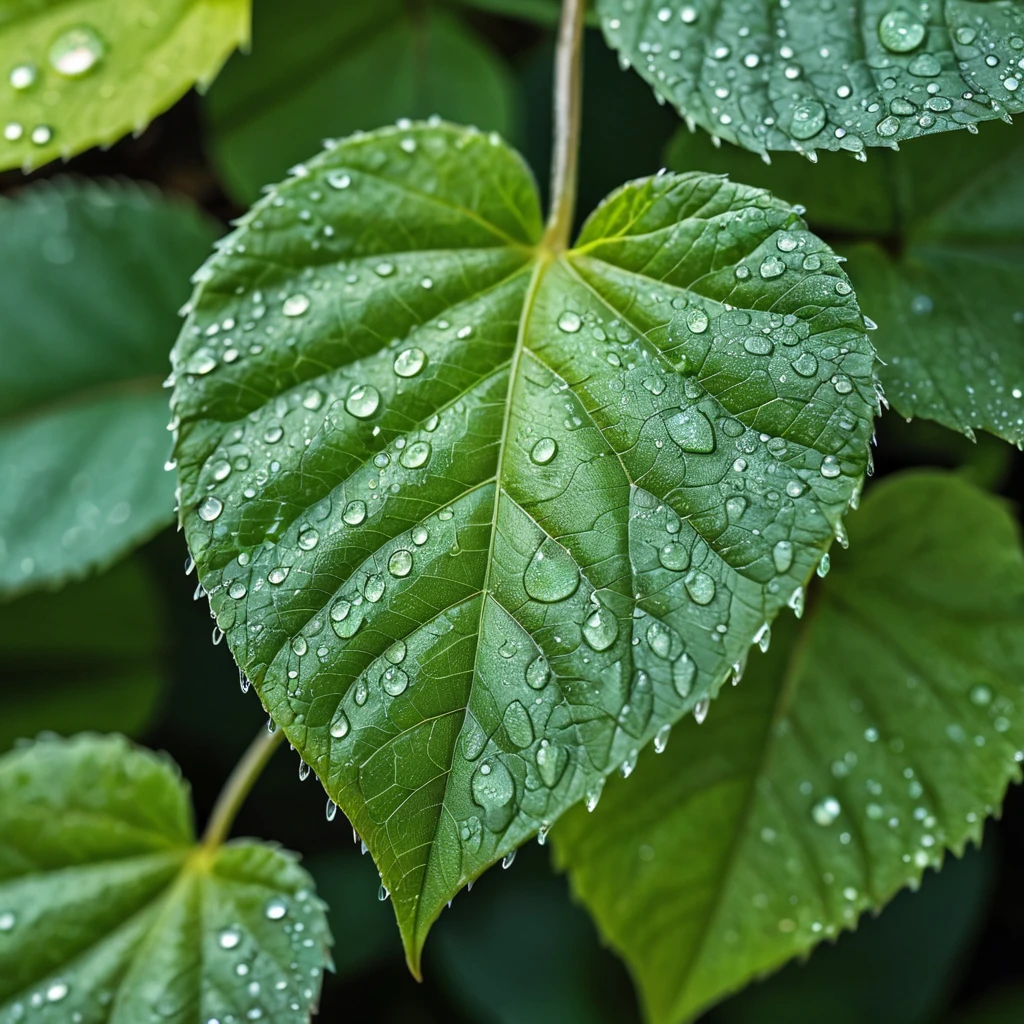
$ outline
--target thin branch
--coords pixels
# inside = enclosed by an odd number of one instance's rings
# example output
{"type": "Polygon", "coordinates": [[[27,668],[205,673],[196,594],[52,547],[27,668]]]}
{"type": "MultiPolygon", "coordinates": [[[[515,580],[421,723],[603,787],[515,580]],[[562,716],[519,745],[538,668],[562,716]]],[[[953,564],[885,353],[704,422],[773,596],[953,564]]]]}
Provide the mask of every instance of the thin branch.
{"type": "Polygon", "coordinates": [[[551,208],[544,241],[549,249],[558,252],[567,249],[575,211],[576,201],[582,94],[582,41],[586,0],[563,0],[563,4],[555,58],[554,133],[551,192],[551,208]]]}
{"type": "Polygon", "coordinates": [[[202,842],[203,847],[209,850],[220,846],[227,838],[235,818],[250,791],[284,737],[283,730],[277,729],[272,733],[262,730],[249,747],[232,772],[221,792],[211,815],[202,842]]]}

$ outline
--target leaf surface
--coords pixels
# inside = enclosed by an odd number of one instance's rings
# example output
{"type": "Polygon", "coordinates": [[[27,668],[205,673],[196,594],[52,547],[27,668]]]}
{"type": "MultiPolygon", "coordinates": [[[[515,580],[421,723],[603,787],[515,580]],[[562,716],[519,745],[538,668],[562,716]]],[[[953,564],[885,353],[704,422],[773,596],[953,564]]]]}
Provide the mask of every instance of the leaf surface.
{"type": "Polygon", "coordinates": [[[759,659],[739,688],[718,699],[705,725],[681,727],[663,755],[639,766],[636,780],[611,786],[595,815],[569,814],[553,835],[559,859],[608,939],[628,960],[653,1021],[684,1021],[747,981],[854,925],[862,911],[878,908],[951,850],[959,855],[968,841],[980,841],[983,820],[1001,801],[1008,783],[1020,778],[1024,732],[1020,717],[1024,660],[1024,563],[1017,526],[1004,506],[953,475],[919,472],[892,478],[875,488],[849,525],[856,556],[841,555],[816,596],[802,633],[759,659]]]}
{"type": "Polygon", "coordinates": [[[195,847],[187,788],[168,759],[131,747],[123,738],[83,735],[67,741],[47,740],[16,750],[0,759],[0,1023],[11,1024],[30,1018],[48,1024],[145,1024],[267,1019],[282,1024],[308,1021],[317,999],[330,941],[321,905],[313,894],[311,880],[292,854],[252,841],[235,842],[211,852],[195,847]]]}
{"type": "Polygon", "coordinates": [[[0,753],[9,749],[16,740],[31,738],[46,730],[68,735],[85,730],[114,731],[136,735],[150,723],[162,692],[164,644],[161,604],[152,580],[140,561],[128,560],[100,576],[62,588],[59,592],[31,594],[2,605],[0,692],[4,710],[0,722],[0,753]]]}
{"type": "Polygon", "coordinates": [[[883,364],[878,370],[890,402],[905,417],[927,417],[970,436],[983,429],[1018,445],[1024,444],[1024,308],[1018,283],[1024,270],[1024,146],[1018,129],[993,125],[971,140],[951,137],[927,139],[899,154],[878,153],[864,166],[827,154],[820,168],[810,168],[796,156],[778,157],[771,167],[759,166],[755,157],[729,146],[718,153],[700,137],[679,134],[669,151],[670,167],[706,166],[767,187],[783,197],[806,204],[811,227],[842,249],[862,307],[880,325],[874,340],[883,364]]]}
{"type": "Polygon", "coordinates": [[[188,207],[129,185],[63,183],[29,188],[16,199],[0,202],[0,314],[3,324],[0,345],[0,596],[57,584],[109,563],[172,519],[173,483],[162,467],[169,453],[166,395],[160,388],[178,323],[176,311],[188,295],[187,279],[215,237],[209,225],[188,207]]]}
{"type": "Polygon", "coordinates": [[[537,196],[529,171],[496,137],[438,123],[364,134],[330,148],[260,202],[205,268],[176,351],[175,412],[183,523],[218,622],[269,711],[364,837],[390,890],[414,970],[430,923],[461,887],[581,799],[597,800],[604,777],[682,713],[705,707],[781,607],[795,606],[864,476],[874,404],[871,349],[851,288],[834,258],[790,208],[761,193],[706,175],[662,176],[625,185],[592,214],[572,251],[558,256],[542,244],[537,196]],[[224,346],[239,346],[241,358],[224,363],[224,346]]]}
{"type": "Polygon", "coordinates": [[[0,64],[5,80],[0,96],[0,124],[4,125],[0,148],[0,167],[22,167],[27,170],[60,157],[66,158],[95,145],[109,145],[128,132],[140,130],[175,102],[194,84],[208,86],[232,50],[248,41],[250,0],[155,0],[146,4],[101,0],[7,0],[0,8],[0,64]]]}
{"type": "Polygon", "coordinates": [[[441,116],[508,134],[514,115],[514,85],[508,67],[492,47],[454,16],[429,3],[421,9],[399,0],[365,3],[338,3],[334,0],[264,0],[256,5],[253,53],[234,57],[207,97],[206,106],[214,157],[233,194],[248,203],[255,199],[264,185],[280,180],[289,168],[316,150],[324,138],[341,136],[406,117],[441,116]]]}
{"type": "Polygon", "coordinates": [[[959,128],[1024,110],[1024,46],[1024,5],[1018,0],[989,4],[957,0],[917,8],[884,0],[860,0],[832,10],[801,2],[779,7],[760,0],[725,0],[715,5],[702,0],[675,5],[631,0],[597,0],[598,11],[607,42],[692,124],[697,124],[713,135],[761,153],[776,150],[846,150],[861,154],[865,146],[888,146],[922,135],[959,128]]]}

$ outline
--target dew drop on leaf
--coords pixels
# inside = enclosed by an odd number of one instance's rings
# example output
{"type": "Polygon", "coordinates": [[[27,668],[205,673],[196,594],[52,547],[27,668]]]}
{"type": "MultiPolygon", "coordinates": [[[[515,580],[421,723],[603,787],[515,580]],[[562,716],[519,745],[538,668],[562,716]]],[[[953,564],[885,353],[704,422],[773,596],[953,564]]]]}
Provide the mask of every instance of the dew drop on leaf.
{"type": "Polygon", "coordinates": [[[79,78],[91,72],[103,58],[106,49],[104,41],[94,29],[84,24],[69,29],[59,35],[50,47],[48,58],[51,65],[59,74],[69,78],[79,78]]]}

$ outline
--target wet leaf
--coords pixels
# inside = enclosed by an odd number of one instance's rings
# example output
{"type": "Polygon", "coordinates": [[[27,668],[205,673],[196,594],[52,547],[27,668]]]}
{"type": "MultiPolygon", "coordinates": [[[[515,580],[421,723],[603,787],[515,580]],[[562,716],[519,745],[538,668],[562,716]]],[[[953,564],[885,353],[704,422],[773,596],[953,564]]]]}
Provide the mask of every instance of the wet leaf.
{"type": "Polygon", "coordinates": [[[1024,728],[1020,716],[1024,662],[1024,563],[1017,526],[1005,506],[953,475],[919,472],[892,478],[875,488],[850,523],[852,555],[837,555],[799,637],[780,635],[766,658],[758,660],[738,689],[720,697],[703,729],[683,726],[662,757],[645,760],[633,781],[611,787],[593,818],[573,812],[552,837],[576,889],[607,937],[629,962],[653,1021],[685,1021],[735,988],[836,934],[941,863],[947,849],[960,854],[968,841],[979,841],[985,817],[999,806],[1008,783],[1020,779],[1024,728]]]}
{"type": "Polygon", "coordinates": [[[0,314],[3,320],[0,350],[0,596],[60,583],[108,564],[172,520],[174,483],[163,467],[169,453],[167,395],[161,388],[178,323],[177,310],[188,294],[187,279],[215,237],[211,227],[188,207],[132,185],[62,183],[36,186],[0,203],[0,314]]]}
{"type": "Polygon", "coordinates": [[[293,854],[248,839],[211,850],[195,846],[187,788],[168,759],[131,746],[122,738],[84,735],[71,739],[41,741],[0,758],[0,1021],[7,1024],[30,1018],[48,1024],[155,1024],[218,1020],[265,1020],[287,1024],[307,1022],[317,1001],[330,941],[322,906],[293,854]]]}
{"type": "Polygon", "coordinates": [[[46,730],[67,735],[85,730],[114,731],[137,735],[151,722],[162,692],[165,648],[161,604],[152,579],[138,560],[127,560],[103,575],[65,587],[56,593],[35,593],[3,604],[0,622],[0,697],[4,710],[0,722],[0,752],[5,752],[16,740],[31,738],[46,730]]]}
{"type": "Polygon", "coordinates": [[[795,149],[811,154],[820,149],[861,153],[865,146],[888,146],[923,135],[960,128],[1024,110],[1024,8],[1019,2],[988,4],[959,0],[916,8],[882,0],[845,5],[794,3],[783,6],[734,0],[715,5],[699,0],[677,4],[637,3],[632,0],[596,0],[607,42],[686,118],[716,136],[757,152],[795,149]]]}
{"type": "MultiPolygon", "coordinates": [[[[253,53],[234,57],[208,95],[206,106],[214,158],[231,191],[244,202],[252,202],[265,184],[278,181],[292,166],[317,148],[324,138],[341,136],[408,117],[438,115],[508,134],[512,126],[515,100],[510,70],[492,47],[457,18],[431,5],[416,8],[401,0],[383,0],[373,3],[339,3],[335,0],[261,0],[256,4],[253,53]]],[[[543,0],[535,0],[539,7],[550,6],[543,0]]]]}
{"type": "Polygon", "coordinates": [[[558,255],[543,244],[535,186],[523,163],[495,137],[438,123],[381,130],[334,145],[260,202],[205,268],[175,354],[181,518],[219,625],[268,709],[365,839],[390,891],[414,970],[429,925],[459,888],[580,800],[596,801],[605,777],[667,725],[689,711],[701,713],[781,608],[795,606],[863,480],[875,403],[871,350],[852,291],[835,259],[789,207],[759,192],[706,175],[661,176],[629,183],[597,208],[571,251],[558,255]],[[225,345],[238,346],[239,359],[225,362],[225,345]]]}
{"type": "Polygon", "coordinates": [[[1024,444],[1024,307],[1018,283],[1024,270],[1024,151],[1017,128],[991,125],[968,144],[952,136],[925,140],[900,154],[878,153],[864,166],[828,154],[818,169],[793,156],[778,157],[770,167],[758,166],[757,157],[729,146],[716,153],[701,137],[679,135],[669,151],[672,167],[703,166],[770,188],[778,195],[805,203],[811,228],[827,239],[836,232],[836,245],[850,260],[847,268],[865,312],[879,324],[874,340],[883,364],[878,371],[893,407],[903,416],[929,418],[973,437],[974,430],[986,430],[1017,445],[1024,444]]]}
{"type": "Polygon", "coordinates": [[[40,3],[36,0],[8,0],[0,8],[0,124],[4,125],[0,146],[0,167],[33,168],[60,157],[66,158],[92,146],[110,144],[128,132],[139,131],[196,83],[202,88],[212,80],[232,50],[248,41],[250,0],[157,0],[143,5],[112,0],[70,0],[40,3]]]}

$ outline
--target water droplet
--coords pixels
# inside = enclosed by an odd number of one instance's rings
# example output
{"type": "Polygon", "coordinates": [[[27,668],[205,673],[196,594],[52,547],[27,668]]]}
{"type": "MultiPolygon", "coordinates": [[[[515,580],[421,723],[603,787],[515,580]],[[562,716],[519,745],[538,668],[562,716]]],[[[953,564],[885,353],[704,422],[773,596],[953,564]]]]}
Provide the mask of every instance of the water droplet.
{"type": "Polygon", "coordinates": [[[816,572],[819,577],[823,578],[828,574],[830,567],[830,556],[828,552],[825,552],[822,556],[817,567],[816,572]]]}
{"type": "Polygon", "coordinates": [[[587,617],[583,626],[583,636],[592,649],[598,652],[604,651],[613,645],[619,634],[619,627],[617,619],[609,609],[600,607],[587,617]]]}
{"type": "Polygon", "coordinates": [[[198,508],[197,513],[201,519],[207,522],[211,522],[217,519],[221,514],[223,510],[223,502],[215,496],[210,495],[205,498],[198,508]]]}
{"type": "Polygon", "coordinates": [[[792,542],[781,540],[774,545],[772,552],[772,557],[776,570],[780,573],[784,573],[792,566],[794,554],[792,542]]]}
{"type": "Polygon", "coordinates": [[[310,299],[305,294],[297,293],[285,299],[282,308],[284,315],[292,318],[304,315],[310,308],[310,299]]]}
{"type": "Polygon", "coordinates": [[[709,453],[714,451],[716,443],[713,427],[708,417],[698,409],[682,409],[666,420],[666,425],[670,438],[684,451],[692,453],[709,453]]]}
{"type": "Polygon", "coordinates": [[[876,128],[876,132],[883,137],[890,137],[894,136],[899,132],[901,125],[900,119],[893,115],[889,115],[877,123],[876,128]]]}
{"type": "Polygon", "coordinates": [[[401,352],[395,360],[394,365],[394,370],[397,375],[404,378],[410,378],[420,373],[426,365],[427,355],[421,348],[413,347],[401,352]]]}
{"type": "Polygon", "coordinates": [[[342,514],[342,519],[347,525],[356,526],[360,524],[365,520],[367,513],[367,507],[364,501],[356,499],[348,502],[342,514]]]}
{"type": "Polygon", "coordinates": [[[52,130],[49,126],[43,125],[39,125],[32,129],[30,137],[34,145],[41,146],[48,144],[51,140],[53,136],[52,130]]]}
{"type": "Polygon", "coordinates": [[[744,342],[744,349],[751,354],[760,355],[768,355],[772,353],[773,349],[773,344],[769,338],[755,335],[746,338],[744,342]]]}
{"type": "Polygon", "coordinates": [[[834,823],[841,812],[841,806],[836,798],[830,796],[825,798],[813,806],[811,813],[813,819],[816,824],[825,827],[834,823]]]}
{"type": "Polygon", "coordinates": [[[422,467],[429,461],[432,451],[431,444],[426,441],[420,440],[414,442],[402,451],[399,460],[402,466],[409,469],[414,469],[422,467]]]}
{"type": "Polygon", "coordinates": [[[546,539],[537,550],[531,559],[524,573],[523,582],[526,593],[534,600],[544,603],[554,603],[572,596],[579,586],[580,577],[578,568],[568,551],[551,539],[546,539]]]}
{"type": "Polygon", "coordinates": [[[551,744],[546,739],[541,741],[535,756],[537,767],[542,780],[546,786],[552,787],[557,783],[561,773],[563,762],[561,748],[551,744]]]}
{"type": "Polygon", "coordinates": [[[381,277],[389,277],[395,273],[395,265],[389,261],[382,261],[375,266],[374,270],[377,275],[381,277]]]}
{"type": "Polygon", "coordinates": [[[524,749],[532,744],[534,737],[533,727],[528,713],[522,703],[518,701],[513,701],[508,706],[503,717],[503,724],[510,740],[518,749],[524,749]]]}
{"type": "Polygon", "coordinates": [[[270,583],[274,585],[279,585],[285,581],[290,571],[290,567],[274,567],[268,574],[267,578],[270,583]]]}
{"type": "Polygon", "coordinates": [[[23,91],[32,87],[38,79],[37,70],[34,64],[27,63],[16,65],[11,71],[8,78],[10,86],[17,91],[23,91]]]}
{"type": "Polygon", "coordinates": [[[13,912],[6,912],[0,913],[0,932],[10,932],[14,927],[16,923],[16,917],[13,912]]]}
{"type": "Polygon", "coordinates": [[[704,333],[707,329],[709,325],[709,318],[707,314],[703,309],[694,307],[690,310],[686,317],[686,324],[688,328],[692,333],[699,334],[704,333]]]}
{"type": "Polygon", "coordinates": [[[386,588],[386,583],[382,575],[378,574],[373,574],[368,576],[364,584],[363,591],[363,596],[371,603],[378,603],[384,595],[386,588]]]}
{"type": "Polygon", "coordinates": [[[236,948],[240,944],[241,936],[239,932],[232,929],[225,929],[220,932],[218,938],[218,943],[221,948],[226,950],[230,950],[236,948]]]}
{"type": "Polygon", "coordinates": [[[393,697],[400,696],[407,688],[409,684],[409,678],[407,673],[402,669],[398,667],[390,667],[383,674],[381,678],[381,683],[386,693],[393,697]]]}
{"type": "Polygon", "coordinates": [[[388,564],[388,569],[392,576],[399,578],[403,578],[407,576],[411,573],[413,565],[413,556],[407,549],[399,549],[394,552],[389,559],[388,564]]]}
{"type": "Polygon", "coordinates": [[[95,30],[85,25],[79,25],[65,31],[58,36],[51,46],[48,55],[51,66],[61,75],[71,78],[81,77],[91,72],[103,58],[105,51],[105,43],[95,30]]]}
{"type": "Polygon", "coordinates": [[[543,689],[547,684],[550,678],[550,667],[548,662],[544,655],[540,655],[527,666],[525,673],[525,678],[528,685],[535,690],[543,689]]]}
{"type": "Polygon", "coordinates": [[[776,278],[782,275],[786,271],[786,266],[785,262],[775,255],[768,255],[761,263],[759,267],[759,272],[761,277],[766,280],[776,278]]]}
{"type": "Polygon", "coordinates": [[[716,586],[712,577],[704,572],[694,571],[687,576],[684,582],[688,593],[693,601],[700,605],[708,605],[713,599],[716,592],[716,586]]]}
{"type": "Polygon", "coordinates": [[[345,408],[353,416],[360,419],[367,419],[376,412],[380,404],[380,394],[376,388],[369,384],[354,386],[350,391],[345,402],[345,408]]]}
{"type": "Polygon", "coordinates": [[[325,817],[328,822],[333,822],[337,814],[338,808],[336,803],[332,799],[328,798],[325,808],[325,817]]]}
{"type": "Polygon", "coordinates": [[[24,130],[22,125],[17,122],[10,122],[5,125],[4,132],[4,139],[11,142],[17,141],[23,136],[24,130]]]}
{"type": "Polygon", "coordinates": [[[671,723],[664,723],[658,730],[654,739],[654,748],[656,753],[661,754],[666,749],[671,730],[671,723]]]}
{"type": "Polygon", "coordinates": [[[345,599],[339,599],[331,608],[330,614],[332,629],[341,639],[347,639],[355,635],[362,623],[363,617],[361,610],[357,608],[349,601],[345,599]]]}
{"type": "Polygon", "coordinates": [[[696,703],[693,710],[693,716],[697,724],[700,725],[706,720],[710,707],[710,699],[704,698],[696,703]]]}
{"type": "Polygon", "coordinates": [[[429,540],[429,532],[426,527],[421,524],[413,528],[411,535],[413,541],[418,547],[423,545],[429,540]]]}
{"type": "Polygon", "coordinates": [[[971,689],[970,694],[970,699],[973,704],[980,707],[988,706],[991,702],[992,698],[992,692],[990,688],[983,684],[978,684],[971,689]]]}
{"type": "Polygon", "coordinates": [[[663,546],[659,551],[659,560],[662,566],[673,571],[683,571],[689,566],[690,554],[686,546],[677,542],[672,542],[663,546]]]}
{"type": "Polygon", "coordinates": [[[691,691],[697,670],[696,665],[687,653],[683,653],[672,665],[672,677],[673,685],[678,695],[685,699],[691,691]]]}
{"type": "Polygon", "coordinates": [[[925,27],[914,15],[902,10],[891,10],[880,19],[878,30],[879,39],[884,47],[892,52],[903,53],[913,50],[925,39],[925,27]]]}
{"type": "Polygon", "coordinates": [[[812,99],[806,99],[794,105],[790,127],[790,135],[799,140],[807,140],[818,134],[825,125],[827,118],[826,108],[819,102],[812,99]]]}
{"type": "Polygon", "coordinates": [[[55,982],[46,989],[46,1000],[51,1003],[59,1002],[65,998],[68,994],[69,988],[67,984],[63,982],[55,982]]]}
{"type": "Polygon", "coordinates": [[[230,597],[235,600],[239,600],[245,597],[247,593],[247,588],[242,582],[234,582],[229,587],[228,592],[230,597]]]}
{"type": "Polygon", "coordinates": [[[558,319],[558,326],[564,333],[575,333],[579,331],[582,325],[582,321],[579,315],[572,311],[564,311],[558,319]]]}
{"type": "Polygon", "coordinates": [[[543,465],[548,463],[556,456],[558,449],[557,443],[553,438],[545,437],[537,441],[531,452],[531,458],[536,464],[543,465]]]}
{"type": "Polygon", "coordinates": [[[319,533],[315,528],[309,527],[300,532],[298,538],[298,546],[304,550],[311,550],[315,548],[319,541],[319,533]]]}
{"type": "Polygon", "coordinates": [[[842,471],[838,460],[835,456],[829,455],[823,459],[820,470],[822,476],[830,479],[838,477],[842,471]]]}
{"type": "Polygon", "coordinates": [[[484,810],[484,822],[493,831],[504,829],[511,821],[514,814],[515,786],[513,778],[508,770],[500,760],[483,762],[473,775],[471,781],[471,791],[474,802],[484,810]]]}
{"type": "Polygon", "coordinates": [[[335,714],[332,720],[329,731],[331,736],[336,739],[342,739],[350,732],[350,723],[344,711],[339,708],[335,714]]]}
{"type": "Polygon", "coordinates": [[[281,899],[274,899],[267,904],[265,910],[265,916],[268,920],[275,921],[281,920],[287,915],[288,909],[286,904],[281,899]]]}

